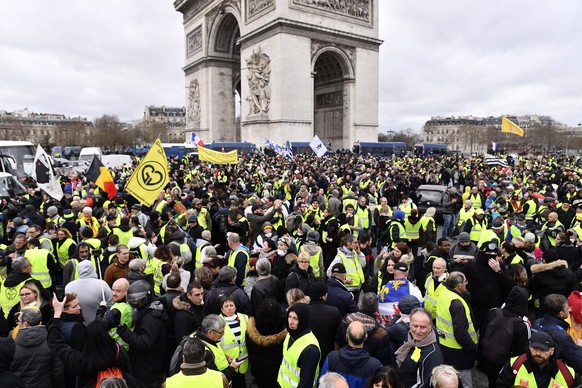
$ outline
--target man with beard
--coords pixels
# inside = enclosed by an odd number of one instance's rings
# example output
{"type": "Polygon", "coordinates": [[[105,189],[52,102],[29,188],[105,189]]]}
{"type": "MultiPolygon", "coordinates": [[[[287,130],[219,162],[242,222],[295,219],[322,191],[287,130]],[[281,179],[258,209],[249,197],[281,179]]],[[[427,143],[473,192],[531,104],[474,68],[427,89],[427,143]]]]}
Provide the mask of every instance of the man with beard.
{"type": "Polygon", "coordinates": [[[527,352],[518,357],[512,358],[501,371],[497,380],[497,387],[531,386],[544,387],[572,387],[579,386],[581,382],[580,376],[575,372],[573,368],[565,365],[562,361],[557,359],[557,354],[554,342],[551,336],[544,332],[533,332],[529,341],[529,346],[527,352]]]}
{"type": "Polygon", "coordinates": [[[321,353],[317,339],[311,331],[309,324],[309,307],[303,303],[297,303],[288,308],[287,314],[287,329],[288,333],[283,346],[283,360],[280,367],[277,381],[282,388],[289,388],[293,387],[302,388],[313,387],[316,378],[319,374],[319,364],[321,353]]]}
{"type": "Polygon", "coordinates": [[[97,269],[96,260],[91,257],[91,247],[87,242],[82,242],[78,244],[76,251],[76,258],[72,258],[65,266],[63,270],[63,285],[67,286],[66,285],[72,281],[79,278],[78,270],[78,266],[80,262],[91,259],[91,261],[95,269],[97,269]]]}

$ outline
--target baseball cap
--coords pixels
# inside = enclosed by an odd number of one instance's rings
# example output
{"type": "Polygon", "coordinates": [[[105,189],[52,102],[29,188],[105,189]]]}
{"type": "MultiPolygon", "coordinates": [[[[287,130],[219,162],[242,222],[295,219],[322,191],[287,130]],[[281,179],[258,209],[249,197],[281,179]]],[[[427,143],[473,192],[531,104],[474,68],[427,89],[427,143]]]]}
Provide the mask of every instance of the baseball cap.
{"type": "Polygon", "coordinates": [[[408,267],[406,263],[401,262],[397,262],[396,264],[395,262],[394,268],[395,272],[397,270],[399,271],[408,273],[408,267]]]}
{"type": "Polygon", "coordinates": [[[548,334],[544,332],[539,331],[535,332],[532,332],[529,342],[529,347],[542,349],[542,350],[546,351],[550,350],[550,348],[554,347],[554,343],[552,337],[548,334]]]}
{"type": "Polygon", "coordinates": [[[332,273],[345,274],[347,273],[345,267],[342,263],[337,263],[332,267],[331,272],[332,273]]]}

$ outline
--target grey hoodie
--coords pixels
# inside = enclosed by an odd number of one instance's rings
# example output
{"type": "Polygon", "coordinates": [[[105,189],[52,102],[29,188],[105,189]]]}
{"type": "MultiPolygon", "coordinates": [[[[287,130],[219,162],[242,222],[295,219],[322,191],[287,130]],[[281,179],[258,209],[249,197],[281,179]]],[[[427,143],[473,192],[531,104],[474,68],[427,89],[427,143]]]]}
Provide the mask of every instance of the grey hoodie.
{"type": "Polygon", "coordinates": [[[104,281],[98,278],[97,273],[90,260],[84,260],[78,264],[79,279],[73,281],[67,284],[65,288],[65,293],[75,292],[80,303],[85,325],[87,325],[95,319],[97,310],[101,301],[103,300],[103,294],[108,305],[111,304],[112,293],[108,284],[104,281]]]}

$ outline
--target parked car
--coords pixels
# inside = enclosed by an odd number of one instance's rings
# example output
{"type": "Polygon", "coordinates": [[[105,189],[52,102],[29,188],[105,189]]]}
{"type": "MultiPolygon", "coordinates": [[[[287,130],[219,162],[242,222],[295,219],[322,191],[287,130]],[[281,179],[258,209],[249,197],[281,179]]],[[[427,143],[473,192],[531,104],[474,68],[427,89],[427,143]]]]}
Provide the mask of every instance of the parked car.
{"type": "Polygon", "coordinates": [[[10,174],[5,172],[0,172],[0,198],[15,198],[27,194],[26,188],[19,182],[17,178],[10,174]]]}
{"type": "Polygon", "coordinates": [[[424,214],[429,207],[433,207],[436,209],[435,218],[436,222],[442,223],[443,219],[443,198],[444,194],[448,187],[445,185],[421,185],[417,188],[416,193],[418,200],[417,206],[419,211],[420,215],[424,214]]]}

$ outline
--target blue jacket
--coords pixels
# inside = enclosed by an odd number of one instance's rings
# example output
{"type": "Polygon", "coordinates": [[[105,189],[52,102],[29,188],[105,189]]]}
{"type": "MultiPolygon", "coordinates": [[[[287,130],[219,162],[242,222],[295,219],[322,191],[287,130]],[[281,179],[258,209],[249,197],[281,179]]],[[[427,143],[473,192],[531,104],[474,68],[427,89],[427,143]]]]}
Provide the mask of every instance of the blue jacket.
{"type": "Polygon", "coordinates": [[[350,388],[363,388],[370,377],[379,369],[383,367],[382,363],[378,360],[372,357],[362,348],[357,348],[345,347],[335,351],[330,352],[324,363],[321,372],[321,376],[328,372],[335,372],[341,374],[347,381],[350,388]]]}
{"type": "Polygon", "coordinates": [[[557,317],[547,314],[546,314],[534,323],[534,330],[543,331],[549,334],[558,345],[560,351],[557,357],[561,359],[576,371],[576,373],[582,373],[582,347],[575,344],[571,337],[567,332],[569,325],[567,322],[557,317]]]}
{"type": "Polygon", "coordinates": [[[326,300],[326,304],[332,306],[337,307],[342,317],[349,313],[357,312],[358,308],[355,301],[352,293],[348,291],[342,283],[337,279],[333,278],[329,278],[326,282],[328,289],[328,295],[326,300]]]}

